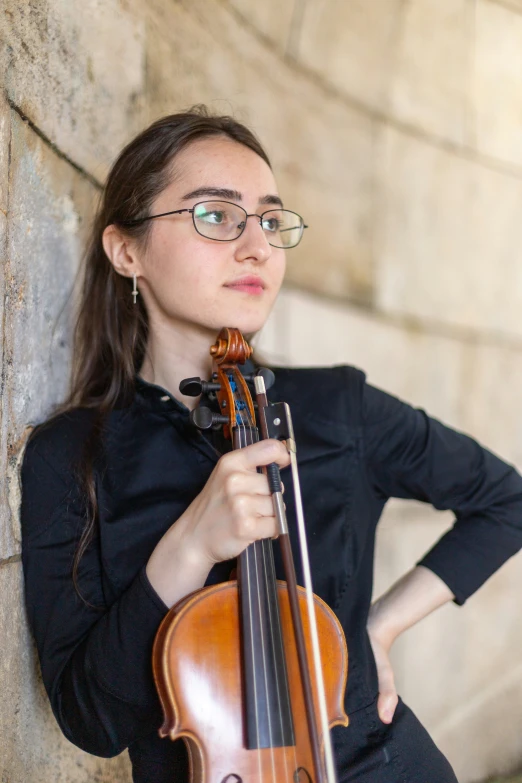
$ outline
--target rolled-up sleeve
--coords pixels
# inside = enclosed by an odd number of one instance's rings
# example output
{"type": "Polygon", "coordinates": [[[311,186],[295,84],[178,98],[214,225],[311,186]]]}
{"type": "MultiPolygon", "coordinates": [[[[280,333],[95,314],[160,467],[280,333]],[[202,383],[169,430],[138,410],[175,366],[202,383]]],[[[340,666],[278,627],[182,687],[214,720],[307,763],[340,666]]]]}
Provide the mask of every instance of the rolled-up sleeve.
{"type": "Polygon", "coordinates": [[[79,536],[85,523],[85,508],[74,471],[61,465],[59,471],[46,458],[46,452],[60,454],[56,447],[45,449],[45,439],[35,439],[27,448],[22,471],[22,546],[28,620],[37,645],[43,679],[56,718],[66,737],[86,752],[107,757],[118,754],[132,742],[154,731],[161,724],[161,709],[154,686],[151,668],[152,647],[157,629],[168,610],[149,584],[143,567],[115,602],[108,606],[104,596],[99,542],[96,535],[81,561],[79,588],[84,601],[77,595],[72,580],[72,564],[79,536]]]}
{"type": "Polygon", "coordinates": [[[452,510],[455,515],[455,524],[418,563],[436,573],[450,588],[457,604],[461,604],[474,592],[506,561],[522,548],[522,478],[517,471],[471,438],[448,427],[424,413],[365,383],[363,389],[363,411],[365,456],[370,478],[375,492],[385,499],[392,497],[414,499],[426,502],[441,510],[452,510]]]}

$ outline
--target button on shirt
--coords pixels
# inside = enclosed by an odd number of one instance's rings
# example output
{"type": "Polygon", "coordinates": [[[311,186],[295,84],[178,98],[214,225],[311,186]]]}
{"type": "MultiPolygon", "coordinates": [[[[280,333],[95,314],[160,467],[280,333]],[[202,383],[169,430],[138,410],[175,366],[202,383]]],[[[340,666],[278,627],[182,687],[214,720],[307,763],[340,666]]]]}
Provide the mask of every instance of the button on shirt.
{"type": "MultiPolygon", "coordinates": [[[[157,542],[203,488],[217,462],[221,449],[191,426],[188,409],[161,388],[137,379],[134,401],[111,412],[105,419],[94,467],[99,514],[97,531],[78,569],[81,601],[72,585],[71,566],[86,515],[86,502],[81,480],[81,462],[97,413],[78,408],[37,429],[28,445],[22,471],[23,560],[29,621],[37,644],[44,683],[57,721],[68,739],[90,753],[109,757],[129,748],[136,783],[178,781],[186,779],[186,756],[182,744],[157,737],[162,715],[152,677],[151,656],[154,637],[167,609],[148,581],[144,567],[157,542]]],[[[371,704],[377,693],[376,670],[365,629],[371,599],[375,528],[389,497],[414,498],[454,512],[455,524],[420,562],[447,583],[459,605],[522,546],[522,479],[514,469],[469,438],[366,383],[363,372],[347,366],[323,369],[275,369],[276,380],[268,399],[288,402],[292,412],[315,591],[334,609],[344,629],[351,657],[346,697],[348,714],[371,704]]],[[[294,519],[292,480],[288,468],[283,473],[288,520],[294,519]]],[[[222,563],[210,571],[208,585],[228,579],[233,563],[222,563]]],[[[339,759],[350,742],[350,728],[335,731],[339,759]]],[[[278,578],[284,578],[277,543],[274,548],[278,578]]],[[[297,543],[291,523],[291,537],[301,584],[297,543]]]]}

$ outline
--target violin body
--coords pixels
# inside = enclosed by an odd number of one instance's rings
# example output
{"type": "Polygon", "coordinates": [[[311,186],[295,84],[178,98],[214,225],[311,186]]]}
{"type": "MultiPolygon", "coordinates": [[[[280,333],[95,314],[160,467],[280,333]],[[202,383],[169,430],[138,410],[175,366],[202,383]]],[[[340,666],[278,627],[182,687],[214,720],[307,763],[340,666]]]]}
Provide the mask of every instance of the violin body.
{"type": "MultiPolygon", "coordinates": [[[[171,609],[161,625],[155,640],[153,655],[154,678],[165,716],[159,735],[175,740],[182,737],[188,748],[192,783],[311,783],[316,781],[300,677],[293,626],[286,583],[277,581],[277,592],[294,730],[294,745],[248,749],[245,734],[245,712],[242,676],[241,612],[237,582],[231,581],[200,590],[186,597],[171,609]]],[[[348,665],[348,655],[344,633],[334,613],[320,598],[314,596],[321,651],[329,726],[349,724],[343,703],[348,665]]],[[[306,647],[311,644],[304,589],[297,587],[306,647]]],[[[314,702],[318,694],[312,684],[314,702]]]]}

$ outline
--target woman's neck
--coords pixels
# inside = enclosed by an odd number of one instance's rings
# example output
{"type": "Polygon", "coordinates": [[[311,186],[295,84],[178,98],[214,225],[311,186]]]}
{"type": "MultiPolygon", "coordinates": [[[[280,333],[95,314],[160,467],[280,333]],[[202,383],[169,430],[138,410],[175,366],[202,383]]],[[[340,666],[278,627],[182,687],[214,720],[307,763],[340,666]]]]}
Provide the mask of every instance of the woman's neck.
{"type": "Polygon", "coordinates": [[[204,380],[209,380],[211,372],[211,359],[209,350],[217,335],[206,330],[190,328],[185,325],[169,324],[149,325],[149,337],[140,375],[144,380],[164,388],[189,408],[193,409],[197,404],[199,398],[193,398],[182,395],[179,390],[179,383],[187,377],[200,377],[204,380]]]}

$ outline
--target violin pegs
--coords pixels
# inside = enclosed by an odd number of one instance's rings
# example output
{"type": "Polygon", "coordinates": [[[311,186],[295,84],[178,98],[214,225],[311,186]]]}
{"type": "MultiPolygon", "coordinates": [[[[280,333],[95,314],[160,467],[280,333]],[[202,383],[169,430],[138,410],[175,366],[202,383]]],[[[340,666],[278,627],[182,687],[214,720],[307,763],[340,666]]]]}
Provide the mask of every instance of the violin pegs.
{"type": "Polygon", "coordinates": [[[195,397],[201,395],[203,383],[200,377],[192,377],[182,380],[179,385],[179,390],[183,395],[188,396],[195,397]]]}
{"type": "Polygon", "coordinates": [[[207,393],[221,390],[221,386],[219,383],[203,381],[198,377],[191,377],[181,381],[179,385],[179,389],[182,394],[186,396],[190,396],[194,397],[199,396],[203,393],[207,393]]]}
{"type": "Polygon", "coordinates": [[[202,430],[213,428],[217,428],[224,424],[228,424],[229,420],[227,416],[214,413],[207,407],[198,407],[191,411],[190,418],[191,423],[199,429],[202,430]]]}

